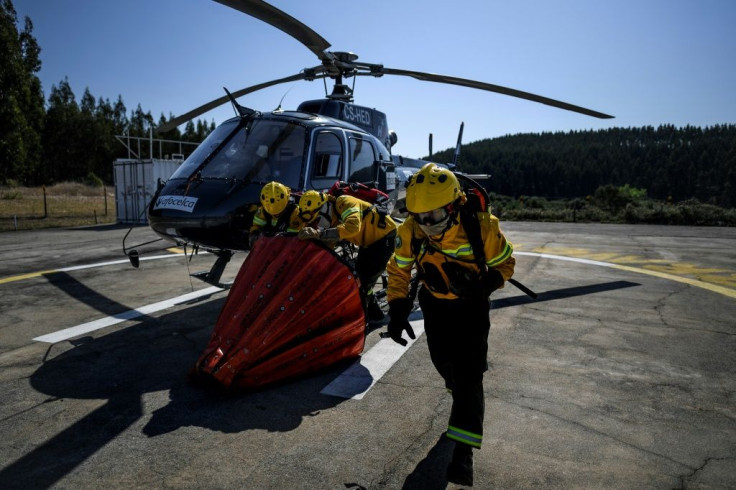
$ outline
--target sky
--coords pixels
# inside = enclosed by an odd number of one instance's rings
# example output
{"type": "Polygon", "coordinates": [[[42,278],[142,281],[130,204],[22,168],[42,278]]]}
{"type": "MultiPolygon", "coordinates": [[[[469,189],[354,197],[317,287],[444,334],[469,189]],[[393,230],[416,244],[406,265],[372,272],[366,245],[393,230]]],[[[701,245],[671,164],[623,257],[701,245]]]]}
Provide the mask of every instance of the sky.
{"type": "MultiPolygon", "coordinates": [[[[272,4],[305,24],[331,43],[330,51],[350,51],[359,55],[359,60],[392,68],[433,73],[477,80],[537,94],[616,116],[603,120],[500,94],[399,76],[359,77],[355,85],[355,103],[384,111],[398,139],[392,153],[416,158],[428,155],[430,132],[435,152],[454,147],[461,122],[465,123],[463,143],[518,133],[562,132],[665,124],[705,126],[736,123],[736,1],[728,0],[371,0],[272,0],[272,4]]],[[[24,16],[32,18],[34,35],[42,48],[40,77],[47,99],[52,87],[67,78],[79,102],[86,87],[94,97],[115,101],[120,94],[130,113],[139,104],[158,121],[161,114],[180,115],[224,94],[223,86],[231,91],[287,76],[320,63],[314,54],[292,37],[254,18],[211,0],[13,0],[22,28],[24,16]]],[[[283,83],[240,98],[239,104],[265,112],[276,108],[293,109],[304,100],[323,98],[325,91],[323,81],[283,83]]],[[[227,104],[199,117],[219,124],[235,114],[227,104]]]]}

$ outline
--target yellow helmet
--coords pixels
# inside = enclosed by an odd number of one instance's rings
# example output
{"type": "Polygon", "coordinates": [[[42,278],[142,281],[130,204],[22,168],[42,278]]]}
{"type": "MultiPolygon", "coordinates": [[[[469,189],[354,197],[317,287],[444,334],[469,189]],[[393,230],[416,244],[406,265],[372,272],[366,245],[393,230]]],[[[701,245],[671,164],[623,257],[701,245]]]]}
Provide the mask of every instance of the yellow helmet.
{"type": "Polygon", "coordinates": [[[301,197],[299,201],[299,216],[305,221],[309,222],[314,218],[321,207],[329,200],[325,193],[314,190],[307,190],[301,197]]]}
{"type": "Polygon", "coordinates": [[[433,163],[427,163],[415,174],[411,178],[408,184],[406,194],[406,208],[411,213],[423,213],[444,207],[464,197],[458,180],[454,173],[433,163]]]}
{"type": "Polygon", "coordinates": [[[290,195],[290,189],[284,185],[275,181],[273,181],[266,184],[262,189],[260,199],[262,205],[266,212],[271,215],[274,216],[281,214],[288,204],[290,195]]]}

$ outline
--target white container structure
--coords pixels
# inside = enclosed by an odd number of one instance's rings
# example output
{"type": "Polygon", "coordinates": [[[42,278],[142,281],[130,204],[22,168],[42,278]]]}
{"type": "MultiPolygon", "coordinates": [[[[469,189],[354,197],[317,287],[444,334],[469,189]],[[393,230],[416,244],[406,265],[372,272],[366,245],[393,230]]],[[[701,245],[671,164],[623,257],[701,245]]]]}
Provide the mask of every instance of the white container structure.
{"type": "Polygon", "coordinates": [[[113,163],[114,169],[115,193],[116,198],[117,222],[121,224],[147,224],[146,208],[156,191],[159,179],[166,182],[184,160],[158,159],[141,160],[135,159],[118,159],[113,163]]]}

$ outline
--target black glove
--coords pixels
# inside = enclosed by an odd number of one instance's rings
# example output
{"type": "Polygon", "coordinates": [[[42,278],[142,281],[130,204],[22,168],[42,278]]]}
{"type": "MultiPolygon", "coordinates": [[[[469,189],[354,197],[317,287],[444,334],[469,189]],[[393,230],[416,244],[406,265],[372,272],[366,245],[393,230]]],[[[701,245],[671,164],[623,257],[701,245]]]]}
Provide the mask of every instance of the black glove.
{"type": "Polygon", "coordinates": [[[325,229],[320,232],[320,240],[327,242],[332,242],[336,243],[340,240],[339,233],[339,229],[332,227],[334,228],[329,228],[325,229]]]}
{"type": "Polygon", "coordinates": [[[458,264],[451,262],[443,264],[443,268],[449,279],[449,289],[456,295],[461,298],[474,298],[489,297],[491,293],[503,285],[504,281],[503,277],[498,270],[491,268],[480,274],[458,264]]]}
{"type": "Polygon", "coordinates": [[[481,277],[480,281],[483,292],[486,297],[490,296],[491,293],[503,286],[504,282],[503,276],[498,270],[493,268],[489,268],[481,277]]]}
{"type": "Polygon", "coordinates": [[[391,339],[403,346],[407,346],[408,341],[402,338],[403,331],[407,332],[408,336],[412,339],[416,338],[413,330],[408,320],[408,317],[412,310],[412,302],[407,298],[398,298],[389,302],[389,312],[390,320],[387,327],[388,333],[391,339]]]}

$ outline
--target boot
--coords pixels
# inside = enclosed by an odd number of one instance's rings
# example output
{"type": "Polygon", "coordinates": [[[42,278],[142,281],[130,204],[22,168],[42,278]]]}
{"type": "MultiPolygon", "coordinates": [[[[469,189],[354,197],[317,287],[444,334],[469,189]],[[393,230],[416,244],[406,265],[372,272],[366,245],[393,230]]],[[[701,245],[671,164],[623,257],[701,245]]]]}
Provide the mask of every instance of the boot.
{"type": "Polygon", "coordinates": [[[452,459],[447,469],[447,481],[461,485],[473,486],[473,468],[472,447],[465,444],[456,442],[452,459]]]}

